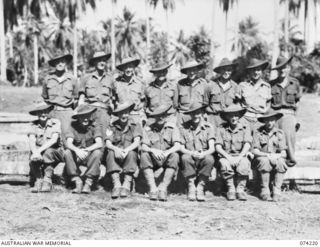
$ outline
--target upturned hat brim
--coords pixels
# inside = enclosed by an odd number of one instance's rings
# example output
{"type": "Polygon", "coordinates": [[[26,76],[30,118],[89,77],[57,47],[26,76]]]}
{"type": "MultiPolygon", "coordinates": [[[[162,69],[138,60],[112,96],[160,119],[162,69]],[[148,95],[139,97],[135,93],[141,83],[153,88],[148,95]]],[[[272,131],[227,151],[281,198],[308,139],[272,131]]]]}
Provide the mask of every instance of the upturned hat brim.
{"type": "Polygon", "coordinates": [[[198,68],[199,70],[203,68],[204,66],[204,64],[202,63],[198,63],[198,64],[190,66],[188,66],[181,68],[180,72],[181,70],[181,74],[182,73],[186,74],[187,71],[191,69],[198,68]]]}
{"type": "Polygon", "coordinates": [[[67,63],[70,63],[72,61],[73,57],[71,54],[67,54],[65,55],[61,55],[63,56],[56,57],[48,61],[48,64],[53,67],[56,65],[57,61],[59,61],[61,59],[65,59],[67,63]]]}
{"type": "Polygon", "coordinates": [[[50,111],[55,107],[52,105],[44,105],[37,107],[34,109],[30,111],[29,112],[30,115],[36,116],[40,113],[46,111],[50,111]]]}
{"type": "Polygon", "coordinates": [[[256,119],[258,120],[258,121],[263,123],[271,119],[276,119],[276,120],[280,119],[283,115],[282,113],[276,112],[275,113],[267,114],[256,119]]]}
{"type": "Polygon", "coordinates": [[[157,67],[149,70],[150,73],[154,73],[166,70],[172,66],[172,64],[168,64],[168,65],[160,67],[157,67]]]}
{"type": "Polygon", "coordinates": [[[232,69],[232,71],[234,71],[236,66],[237,66],[237,63],[229,63],[231,64],[227,64],[215,67],[213,70],[214,72],[219,73],[220,73],[221,70],[225,68],[231,67],[232,69]]]}
{"type": "Polygon", "coordinates": [[[138,59],[133,59],[120,64],[116,66],[117,69],[121,71],[123,71],[123,68],[129,64],[133,64],[135,68],[136,67],[140,64],[140,59],[136,58],[138,59]]]}
{"type": "Polygon", "coordinates": [[[221,118],[225,119],[226,117],[231,115],[240,114],[242,116],[246,113],[246,109],[244,108],[242,109],[230,111],[222,111],[220,114],[221,118]]]}
{"type": "Polygon", "coordinates": [[[124,107],[121,106],[113,111],[112,114],[116,116],[120,115],[121,113],[128,110],[131,111],[134,109],[135,105],[135,103],[131,103],[133,104],[129,104],[124,107]]]}
{"type": "Polygon", "coordinates": [[[74,119],[77,119],[81,116],[87,115],[91,115],[98,109],[94,108],[91,108],[93,109],[89,109],[80,113],[76,113],[72,115],[73,120],[74,119]]]}
{"type": "Polygon", "coordinates": [[[111,55],[111,53],[106,54],[101,56],[94,57],[89,60],[89,64],[90,66],[94,66],[95,62],[100,59],[102,59],[106,60],[110,59],[111,55]]]}
{"type": "Polygon", "coordinates": [[[293,58],[294,57],[290,57],[290,58],[279,64],[272,68],[271,69],[271,70],[275,70],[283,68],[285,66],[290,63],[293,58]]]}
{"type": "Polygon", "coordinates": [[[252,70],[260,68],[263,70],[264,70],[268,67],[269,63],[268,61],[262,61],[262,62],[252,65],[247,66],[246,69],[247,70],[252,70]]]}

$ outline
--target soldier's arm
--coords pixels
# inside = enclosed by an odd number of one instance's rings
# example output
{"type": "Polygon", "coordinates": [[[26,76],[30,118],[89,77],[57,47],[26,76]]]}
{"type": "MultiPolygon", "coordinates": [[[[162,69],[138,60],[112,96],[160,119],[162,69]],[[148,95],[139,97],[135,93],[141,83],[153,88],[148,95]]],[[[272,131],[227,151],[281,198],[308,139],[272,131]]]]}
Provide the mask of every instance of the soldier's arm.
{"type": "Polygon", "coordinates": [[[95,138],[95,142],[94,144],[90,146],[85,148],[84,150],[85,150],[89,152],[91,152],[97,149],[99,149],[103,147],[103,144],[102,137],[97,137],[95,138]]]}
{"type": "Polygon", "coordinates": [[[36,138],[35,134],[29,134],[28,138],[30,150],[31,150],[31,153],[35,153],[37,151],[36,142],[36,138]]]}
{"type": "Polygon", "coordinates": [[[176,86],[174,95],[173,100],[173,107],[176,109],[178,109],[179,92],[178,83],[176,86]]]}
{"type": "Polygon", "coordinates": [[[129,145],[126,149],[125,147],[125,151],[129,152],[134,150],[139,147],[141,139],[141,137],[135,137],[134,140],[131,145],[129,145]]]}
{"type": "Polygon", "coordinates": [[[167,156],[171,154],[172,153],[178,152],[179,151],[181,147],[180,148],[180,144],[179,142],[175,142],[173,146],[169,149],[164,152],[165,154],[165,156],[167,156]]]}
{"type": "Polygon", "coordinates": [[[107,139],[106,141],[106,145],[107,149],[111,150],[115,152],[120,152],[124,150],[112,144],[111,140],[107,139]]]}
{"type": "Polygon", "coordinates": [[[231,156],[223,149],[222,145],[217,143],[215,146],[216,152],[222,156],[223,157],[227,159],[228,160],[232,159],[231,158],[231,156]]]}
{"type": "Polygon", "coordinates": [[[43,152],[57,143],[59,139],[59,134],[57,133],[53,133],[51,137],[51,139],[46,142],[40,147],[38,148],[38,152],[42,153],[43,152]]]}
{"type": "Polygon", "coordinates": [[[209,147],[208,150],[202,152],[202,153],[204,156],[212,154],[215,152],[215,143],[214,139],[210,139],[208,142],[209,147]]]}

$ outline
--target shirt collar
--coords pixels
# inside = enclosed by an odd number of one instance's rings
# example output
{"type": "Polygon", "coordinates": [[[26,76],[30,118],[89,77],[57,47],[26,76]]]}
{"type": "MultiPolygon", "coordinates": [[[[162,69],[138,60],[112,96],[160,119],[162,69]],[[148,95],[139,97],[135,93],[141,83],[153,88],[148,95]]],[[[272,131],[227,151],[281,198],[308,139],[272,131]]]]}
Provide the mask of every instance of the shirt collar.
{"type": "MultiPolygon", "coordinates": [[[[67,79],[71,80],[73,76],[70,72],[66,72],[63,74],[64,80],[61,81],[61,82],[66,80],[67,79]]],[[[49,79],[53,79],[57,81],[58,82],[60,82],[56,74],[55,75],[55,71],[51,72],[49,75],[49,79]]]]}
{"type": "Polygon", "coordinates": [[[96,69],[93,73],[92,71],[92,76],[98,79],[101,78],[105,77],[106,73],[105,70],[101,77],[98,75],[98,71],[96,69]]]}
{"type": "Polygon", "coordinates": [[[161,86],[158,85],[155,80],[150,84],[154,87],[159,88],[164,87],[164,88],[168,87],[168,82],[166,79],[164,82],[161,86]]]}
{"type": "Polygon", "coordinates": [[[116,127],[116,128],[124,133],[125,133],[129,130],[129,126],[130,126],[132,122],[129,120],[128,121],[125,127],[122,129],[120,124],[119,120],[116,120],[112,125],[116,127]]]}
{"type": "Polygon", "coordinates": [[[222,82],[218,81],[218,83],[219,87],[223,89],[225,91],[226,91],[232,87],[231,80],[228,80],[224,85],[222,82]]]}
{"type": "Polygon", "coordinates": [[[244,125],[240,123],[239,122],[235,129],[232,129],[230,125],[227,125],[226,130],[231,133],[236,133],[241,130],[244,129],[244,125]]]}

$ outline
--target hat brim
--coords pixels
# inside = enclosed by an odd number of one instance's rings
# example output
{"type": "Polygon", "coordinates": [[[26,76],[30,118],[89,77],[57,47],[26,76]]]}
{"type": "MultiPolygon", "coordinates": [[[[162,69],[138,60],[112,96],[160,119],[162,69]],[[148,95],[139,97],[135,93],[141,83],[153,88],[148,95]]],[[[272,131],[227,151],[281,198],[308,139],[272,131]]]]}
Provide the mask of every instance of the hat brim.
{"type": "Polygon", "coordinates": [[[72,116],[73,119],[77,119],[81,116],[87,115],[91,115],[98,109],[94,108],[85,112],[79,113],[77,113],[73,115],[72,116]]]}
{"type": "Polygon", "coordinates": [[[192,114],[197,111],[202,110],[200,111],[204,111],[207,106],[208,105],[203,105],[203,106],[195,108],[195,109],[190,110],[183,112],[183,114],[188,115],[192,114]]]}
{"type": "Polygon", "coordinates": [[[249,66],[246,67],[247,72],[248,70],[252,70],[260,68],[262,69],[260,70],[264,70],[269,66],[269,62],[268,61],[264,61],[264,62],[259,63],[255,65],[249,66]]]}
{"type": "Polygon", "coordinates": [[[185,75],[187,71],[191,69],[198,68],[199,70],[203,68],[204,66],[204,64],[202,63],[200,63],[197,65],[185,67],[180,70],[182,74],[183,72],[185,75]]]}
{"type": "Polygon", "coordinates": [[[72,61],[73,57],[71,54],[66,54],[68,55],[62,55],[64,56],[57,57],[48,61],[48,64],[53,67],[56,65],[57,61],[61,59],[65,59],[67,63],[70,63],[72,61]]]}
{"type": "Polygon", "coordinates": [[[117,69],[121,71],[123,71],[124,67],[125,67],[130,64],[133,64],[135,68],[136,67],[140,64],[140,59],[134,59],[134,60],[123,63],[116,66],[117,69]]]}
{"type": "Polygon", "coordinates": [[[171,111],[172,107],[172,105],[168,106],[164,111],[160,112],[147,112],[147,116],[150,117],[154,118],[159,116],[166,115],[166,116],[172,114],[173,112],[171,111]]]}
{"type": "Polygon", "coordinates": [[[163,67],[156,68],[152,69],[149,70],[150,73],[154,73],[166,70],[172,66],[172,64],[168,64],[170,65],[167,65],[163,67]]]}
{"type": "Polygon", "coordinates": [[[246,113],[246,109],[241,109],[243,110],[230,111],[226,112],[222,111],[220,114],[221,118],[225,120],[228,116],[238,114],[242,115],[241,116],[241,117],[246,113]]]}
{"type": "Polygon", "coordinates": [[[106,60],[106,61],[110,59],[111,55],[111,53],[108,53],[108,54],[100,56],[94,57],[89,60],[89,64],[90,66],[94,66],[96,61],[97,60],[102,59],[106,60]]]}
{"type": "Polygon", "coordinates": [[[135,105],[135,103],[132,103],[132,104],[125,108],[117,110],[117,109],[112,112],[112,115],[118,116],[119,115],[125,111],[129,111],[130,112],[134,109],[135,105]]]}
{"type": "Polygon", "coordinates": [[[54,106],[52,105],[48,105],[46,106],[42,106],[30,111],[29,112],[30,115],[36,116],[40,113],[47,111],[49,111],[53,110],[54,106]]]}
{"type": "Polygon", "coordinates": [[[290,58],[286,60],[286,61],[282,63],[277,65],[270,70],[275,70],[283,68],[285,66],[290,63],[293,58],[294,57],[290,57],[290,58]]]}
{"type": "Polygon", "coordinates": [[[220,73],[222,69],[229,67],[233,68],[232,69],[233,72],[238,64],[236,63],[230,63],[232,64],[221,65],[223,66],[218,66],[213,69],[214,72],[219,73],[220,73]]]}
{"type": "Polygon", "coordinates": [[[278,120],[284,115],[281,113],[275,113],[275,114],[264,116],[257,118],[258,121],[263,123],[271,119],[275,119],[278,120]]]}

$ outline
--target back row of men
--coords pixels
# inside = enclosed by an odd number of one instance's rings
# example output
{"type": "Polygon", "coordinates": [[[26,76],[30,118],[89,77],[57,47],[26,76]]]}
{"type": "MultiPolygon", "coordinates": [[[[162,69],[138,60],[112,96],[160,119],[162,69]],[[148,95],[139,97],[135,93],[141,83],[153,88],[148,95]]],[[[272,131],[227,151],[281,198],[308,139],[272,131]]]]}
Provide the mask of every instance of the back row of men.
{"type": "Polygon", "coordinates": [[[296,121],[296,110],[300,95],[299,82],[289,76],[291,59],[280,57],[274,69],[278,71],[278,78],[268,83],[262,79],[263,72],[268,66],[269,62],[253,59],[247,68],[248,80],[237,84],[231,80],[232,73],[236,68],[236,64],[224,58],[214,70],[219,76],[216,80],[208,81],[199,76],[204,64],[193,61],[188,62],[180,71],[187,76],[177,82],[166,80],[170,64],[159,64],[150,70],[155,79],[147,85],[135,75],[135,68],[139,65],[140,59],[128,58],[116,67],[123,73],[114,80],[105,72],[106,64],[111,55],[98,51],[88,63],[96,69],[82,78],[79,87],[75,78],[66,71],[66,66],[72,59],[72,55],[64,55],[50,60],[49,64],[55,68],[44,83],[42,96],[46,104],[37,107],[29,114],[38,115],[38,120],[33,123],[29,136],[31,151],[31,171],[37,179],[32,192],[51,192],[53,168],[59,162],[66,162],[66,172],[75,184],[74,193],[90,193],[93,182],[100,174],[100,161],[106,164],[106,170],[113,182],[112,198],[127,197],[130,193],[133,176],[139,165],[149,185],[149,196],[151,200],[167,201],[167,189],[175,174],[180,160],[182,172],[188,184],[188,199],[201,201],[205,200],[204,187],[215,163],[228,188],[227,200],[246,200],[245,186],[251,168],[258,170],[261,176],[261,188],[260,197],[264,200],[278,200],[285,171],[296,164],[294,156],[295,134],[298,125],[296,121]],[[165,169],[163,179],[158,188],[155,182],[154,171],[160,167],[165,169]],[[87,169],[82,180],[78,166],[85,163],[87,169]],[[275,172],[272,193],[269,188],[271,171],[275,172]],[[120,173],[125,175],[121,184],[120,173]],[[64,143],[65,150],[62,149],[61,139],[64,143]]]}

